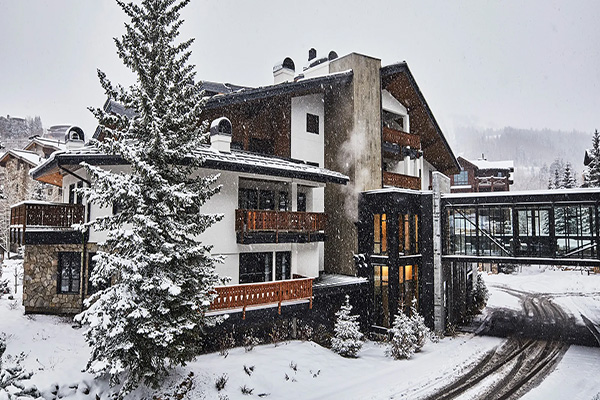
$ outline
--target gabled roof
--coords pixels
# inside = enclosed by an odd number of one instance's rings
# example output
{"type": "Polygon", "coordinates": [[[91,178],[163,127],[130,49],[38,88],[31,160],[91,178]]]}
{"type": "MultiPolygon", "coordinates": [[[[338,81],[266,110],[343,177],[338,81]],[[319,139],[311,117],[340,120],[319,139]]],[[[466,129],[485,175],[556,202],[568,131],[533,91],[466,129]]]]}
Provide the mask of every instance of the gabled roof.
{"type": "Polygon", "coordinates": [[[469,160],[461,156],[458,158],[460,165],[464,168],[465,164],[469,164],[479,170],[505,170],[510,172],[514,172],[514,163],[512,160],[498,161],[490,161],[482,159],[474,160],[469,160]]]}
{"type": "Polygon", "coordinates": [[[447,175],[460,172],[460,166],[442,131],[424,97],[406,62],[400,62],[395,64],[382,67],[380,71],[382,84],[382,88],[387,90],[409,110],[411,130],[417,132],[421,137],[422,149],[426,159],[439,170],[447,175]]]}
{"type": "Polygon", "coordinates": [[[62,150],[66,149],[66,144],[62,141],[55,139],[36,136],[32,138],[30,142],[24,147],[24,150],[30,150],[37,145],[55,150],[62,150]]]}
{"type": "MultiPolygon", "coordinates": [[[[202,168],[290,178],[295,178],[315,182],[345,184],[350,180],[346,175],[310,164],[301,161],[257,154],[243,151],[233,150],[229,153],[221,152],[206,145],[196,150],[195,155],[204,159],[202,168]]],[[[127,165],[126,161],[117,156],[103,154],[99,153],[95,147],[88,146],[83,148],[53,153],[47,161],[30,172],[34,179],[59,186],[62,186],[63,169],[75,170],[81,168],[80,163],[85,162],[92,165],[127,165]]]]}
{"type": "Polygon", "coordinates": [[[206,109],[210,109],[228,105],[242,103],[255,100],[274,97],[292,93],[301,94],[319,92],[328,86],[335,84],[350,82],[354,73],[350,70],[313,78],[299,79],[293,82],[287,82],[256,88],[243,88],[237,91],[214,96],[208,99],[204,107],[206,109]]]}
{"type": "Polygon", "coordinates": [[[42,160],[38,154],[30,151],[22,150],[18,150],[12,149],[5,152],[0,158],[0,166],[5,166],[7,161],[12,157],[16,158],[25,162],[34,167],[38,166],[42,160]]]}

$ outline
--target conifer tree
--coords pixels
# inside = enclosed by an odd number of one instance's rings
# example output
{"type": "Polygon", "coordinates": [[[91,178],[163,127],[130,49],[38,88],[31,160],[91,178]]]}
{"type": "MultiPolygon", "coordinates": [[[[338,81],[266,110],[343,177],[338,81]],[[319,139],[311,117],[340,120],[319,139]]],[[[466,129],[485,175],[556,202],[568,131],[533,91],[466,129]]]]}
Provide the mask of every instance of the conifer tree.
{"type": "Polygon", "coordinates": [[[108,97],[134,112],[132,116],[107,114],[100,108],[92,109],[106,138],[94,144],[98,152],[119,157],[128,163],[125,173],[86,164],[93,186],[82,190],[87,200],[103,207],[118,206],[118,213],[96,219],[88,225],[106,233],[107,237],[97,254],[91,282],[99,287],[112,280],[112,285],[95,293],[86,304],[90,307],[79,315],[77,319],[90,325],[85,334],[92,351],[87,370],[100,375],[109,375],[111,384],[120,384],[120,398],[142,382],[156,387],[172,366],[183,365],[198,355],[206,327],[214,323],[205,313],[214,298],[214,286],[220,282],[214,267],[216,260],[210,253],[211,247],[198,242],[198,236],[221,217],[201,213],[201,206],[219,189],[213,187],[216,178],[196,175],[202,160],[194,152],[207,138],[200,114],[203,103],[199,85],[194,79],[193,65],[188,65],[192,40],[176,43],[181,24],[180,11],[190,0],[142,0],[141,5],[116,1],[129,18],[124,36],[115,40],[118,55],[138,79],[131,87],[114,86],[102,71],[98,71],[100,82],[108,97]]]}
{"type": "Polygon", "coordinates": [[[589,155],[591,159],[584,174],[585,186],[588,187],[600,187],[600,133],[595,129],[592,140],[592,148],[589,155]]]}
{"type": "Polygon", "coordinates": [[[408,359],[415,353],[416,349],[417,338],[415,336],[412,323],[408,316],[404,314],[400,306],[395,317],[391,330],[392,337],[390,341],[389,346],[386,353],[395,359],[408,359]]]}
{"type": "Polygon", "coordinates": [[[351,315],[352,308],[348,294],[345,298],[345,303],[341,306],[339,311],[335,314],[337,318],[336,320],[334,329],[335,335],[332,339],[332,350],[337,353],[345,357],[356,357],[363,344],[363,335],[360,331],[360,325],[358,321],[358,315],[351,315]]]}
{"type": "Polygon", "coordinates": [[[425,324],[424,318],[418,312],[416,308],[416,304],[417,300],[414,298],[411,305],[411,315],[410,319],[412,326],[413,334],[415,338],[415,352],[419,352],[426,342],[431,335],[431,331],[425,324]]]}
{"type": "Polygon", "coordinates": [[[574,173],[570,162],[567,162],[564,169],[562,181],[562,187],[567,189],[571,188],[575,188],[577,186],[575,174],[574,173]]]}

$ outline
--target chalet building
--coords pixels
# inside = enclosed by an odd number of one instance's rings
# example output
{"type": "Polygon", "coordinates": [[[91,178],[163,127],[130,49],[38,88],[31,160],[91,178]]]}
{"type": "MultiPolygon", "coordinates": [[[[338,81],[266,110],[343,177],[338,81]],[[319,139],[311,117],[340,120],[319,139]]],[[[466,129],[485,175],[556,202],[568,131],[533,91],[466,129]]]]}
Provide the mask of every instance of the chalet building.
{"type": "Polygon", "coordinates": [[[514,166],[512,161],[489,161],[483,158],[474,161],[468,160],[462,157],[457,157],[461,167],[460,173],[449,176],[451,179],[451,192],[456,193],[488,192],[509,191],[511,186],[514,182],[512,178],[514,171],[514,166]]]}
{"type": "MultiPolygon", "coordinates": [[[[211,144],[197,149],[197,154],[205,159],[199,174],[213,175],[218,173],[222,190],[205,204],[204,212],[223,214],[223,219],[209,229],[198,239],[213,246],[213,254],[224,256],[224,262],[217,266],[218,275],[232,277],[228,285],[217,289],[220,295],[212,306],[213,310],[239,308],[245,317],[245,307],[254,303],[242,300],[242,294],[251,287],[257,296],[254,301],[281,303],[276,294],[285,292],[285,300],[303,300],[308,306],[312,301],[314,280],[324,268],[319,246],[326,238],[327,215],[319,195],[328,184],[345,185],[349,178],[341,173],[328,170],[311,163],[257,154],[230,148],[232,127],[228,119],[220,118],[211,125],[211,144]]],[[[95,289],[89,286],[90,271],[94,268],[92,258],[105,236],[104,232],[92,230],[84,234],[73,229],[71,225],[119,211],[83,204],[75,189],[89,184],[87,173],[80,163],[84,161],[92,165],[101,165],[115,171],[128,169],[127,164],[119,158],[97,153],[95,148],[67,139],[67,150],[56,152],[44,163],[32,171],[32,176],[39,181],[63,187],[62,203],[25,202],[13,206],[11,228],[14,237],[21,235],[25,244],[24,266],[25,282],[23,301],[26,313],[75,313],[81,310],[83,299],[95,289]]]]}
{"type": "MultiPolygon", "coordinates": [[[[218,289],[220,297],[212,306],[215,313],[222,309],[242,311],[233,318],[244,318],[247,306],[276,302],[280,313],[292,308],[265,293],[297,293],[297,299],[308,310],[311,300],[320,307],[337,310],[345,293],[354,293],[368,325],[388,327],[397,307],[417,298],[420,307],[433,307],[435,270],[433,221],[431,216],[437,192],[451,191],[448,176],[460,172],[460,167],[405,61],[383,67],[379,59],[354,53],[339,58],[334,51],[319,59],[311,48],[307,67],[297,74],[293,60],[287,58],[273,68],[274,85],[252,88],[204,81],[207,98],[202,117],[212,121],[211,142],[197,151],[207,159],[201,173],[220,173],[221,193],[206,204],[206,211],[223,213],[224,219],[207,230],[205,243],[214,244],[213,253],[224,255],[226,262],[218,267],[219,274],[233,278],[230,285],[218,289]],[[262,299],[240,295],[249,285],[262,292],[262,299]],[[384,208],[370,198],[385,197],[384,208]],[[231,303],[234,298],[251,299],[249,303],[231,303]],[[214,243],[213,237],[224,238],[214,243]]],[[[69,144],[70,149],[58,152],[31,173],[35,179],[63,188],[62,204],[24,203],[12,208],[13,227],[25,242],[25,312],[77,313],[90,288],[87,281],[93,265],[91,258],[104,234],[92,231],[85,235],[70,229],[71,225],[113,212],[81,204],[73,189],[89,184],[80,163],[101,164],[114,169],[127,168],[121,161],[99,154],[80,143],[79,147],[69,144]]],[[[107,111],[119,114],[132,112],[110,101],[105,104],[107,111]]],[[[427,324],[434,326],[434,311],[427,312],[427,324]]],[[[444,330],[444,324],[438,321],[435,329],[444,330]]],[[[93,137],[102,141],[99,129],[93,137]]]]}
{"type": "Polygon", "coordinates": [[[251,88],[208,82],[204,84],[209,96],[204,113],[210,119],[223,115],[230,119],[236,128],[232,140],[232,147],[253,152],[305,160],[331,170],[342,172],[350,178],[348,185],[330,185],[316,195],[329,216],[330,230],[322,249],[325,272],[352,275],[357,275],[353,257],[357,250],[358,193],[393,186],[417,191],[430,189],[434,170],[448,175],[459,172],[459,165],[413,76],[406,62],[383,66],[379,59],[355,53],[340,57],[332,51],[325,57],[318,58],[315,49],[310,49],[307,67],[297,73],[294,61],[287,57],[273,67],[274,85],[251,88]]]}

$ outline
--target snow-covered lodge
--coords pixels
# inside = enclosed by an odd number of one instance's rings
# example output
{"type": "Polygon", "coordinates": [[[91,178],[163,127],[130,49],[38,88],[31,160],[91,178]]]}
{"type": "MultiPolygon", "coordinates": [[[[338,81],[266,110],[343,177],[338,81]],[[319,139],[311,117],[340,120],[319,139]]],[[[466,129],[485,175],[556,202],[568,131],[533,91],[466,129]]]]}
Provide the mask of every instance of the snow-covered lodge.
{"type": "Polygon", "coordinates": [[[514,164],[512,160],[500,161],[489,161],[483,157],[476,160],[469,160],[463,157],[457,157],[461,168],[459,173],[450,176],[451,180],[451,193],[493,192],[504,191],[509,191],[510,187],[513,183],[514,164]]]}
{"type": "MultiPolygon", "coordinates": [[[[196,151],[206,160],[201,173],[220,175],[221,192],[206,204],[206,212],[223,213],[224,219],[210,228],[200,240],[213,245],[213,253],[225,256],[225,262],[217,267],[219,274],[233,278],[227,286],[218,289],[220,296],[213,309],[230,309],[244,316],[247,307],[266,303],[278,303],[277,312],[289,305],[303,304],[303,309],[324,307],[339,308],[339,295],[352,291],[369,324],[387,326],[401,303],[413,298],[430,311],[425,313],[428,323],[433,326],[434,284],[441,287],[443,276],[434,276],[434,263],[442,263],[435,255],[431,216],[436,196],[450,188],[448,176],[460,172],[460,167],[405,61],[383,67],[379,59],[354,53],[339,58],[334,51],[319,59],[311,48],[307,67],[297,74],[294,62],[287,58],[273,68],[274,85],[252,88],[209,82],[203,84],[209,97],[203,117],[213,122],[210,143],[196,151]],[[390,196],[384,203],[363,199],[390,196]],[[354,258],[360,252],[366,256],[354,258]]],[[[90,183],[80,163],[84,161],[117,170],[127,168],[119,159],[96,153],[77,138],[67,137],[66,149],[58,151],[31,173],[34,178],[63,189],[62,204],[26,202],[13,207],[11,227],[25,246],[24,306],[27,312],[66,313],[78,312],[86,295],[93,290],[88,282],[93,265],[92,257],[103,238],[103,232],[80,233],[70,226],[116,211],[83,204],[74,189],[90,183]]],[[[107,101],[106,108],[119,113],[118,105],[107,101]]],[[[435,328],[444,329],[444,317],[438,317],[435,328]]]]}

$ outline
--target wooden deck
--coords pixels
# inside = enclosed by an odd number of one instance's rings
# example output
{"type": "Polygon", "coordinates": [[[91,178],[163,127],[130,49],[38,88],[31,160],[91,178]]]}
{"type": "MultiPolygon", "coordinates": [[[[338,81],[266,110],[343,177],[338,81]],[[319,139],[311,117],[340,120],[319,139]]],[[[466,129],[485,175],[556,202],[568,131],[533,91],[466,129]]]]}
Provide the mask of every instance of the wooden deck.
{"type": "Polygon", "coordinates": [[[65,228],[69,228],[74,224],[84,223],[84,219],[85,209],[83,205],[75,204],[25,202],[12,207],[10,225],[21,225],[24,231],[29,227],[65,228]]]}

